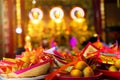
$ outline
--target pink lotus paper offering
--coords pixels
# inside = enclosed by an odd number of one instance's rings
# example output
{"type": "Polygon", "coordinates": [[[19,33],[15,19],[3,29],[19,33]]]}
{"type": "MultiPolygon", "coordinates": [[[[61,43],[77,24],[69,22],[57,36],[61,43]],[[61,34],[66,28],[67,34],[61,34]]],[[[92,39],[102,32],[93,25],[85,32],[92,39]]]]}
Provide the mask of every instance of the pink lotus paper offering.
{"type": "Polygon", "coordinates": [[[15,71],[15,72],[8,73],[7,75],[3,75],[4,77],[15,78],[19,78],[28,77],[32,77],[41,75],[46,74],[48,70],[50,67],[50,61],[48,61],[50,60],[46,61],[36,64],[33,65],[23,69],[15,71]]]}
{"type": "Polygon", "coordinates": [[[4,60],[0,61],[0,73],[6,73],[4,74],[15,71],[17,67],[17,64],[15,62],[3,61],[4,60]]]}
{"type": "Polygon", "coordinates": [[[29,77],[38,76],[44,74],[46,74],[50,67],[52,60],[53,59],[49,56],[43,53],[43,49],[42,48],[38,48],[38,49],[30,51],[26,51],[23,53],[22,53],[21,57],[18,58],[17,56],[15,59],[7,58],[2,58],[4,59],[0,61],[0,68],[1,76],[10,78],[10,77],[14,78],[18,77],[16,78],[21,77],[19,78],[25,77],[29,77]]]}

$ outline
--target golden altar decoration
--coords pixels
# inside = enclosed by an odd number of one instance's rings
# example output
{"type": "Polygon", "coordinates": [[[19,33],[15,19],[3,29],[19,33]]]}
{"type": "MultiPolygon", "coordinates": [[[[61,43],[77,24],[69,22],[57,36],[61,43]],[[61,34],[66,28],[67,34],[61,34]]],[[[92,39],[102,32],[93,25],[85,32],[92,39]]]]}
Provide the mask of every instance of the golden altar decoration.
{"type": "Polygon", "coordinates": [[[85,17],[85,13],[83,9],[80,7],[75,7],[71,10],[70,14],[72,19],[73,19],[70,24],[71,31],[71,35],[77,38],[78,42],[78,47],[82,47],[80,45],[82,44],[90,38],[93,34],[94,33],[90,33],[92,32],[88,30],[88,27],[87,22],[85,17]]]}
{"type": "Polygon", "coordinates": [[[43,16],[43,13],[41,9],[37,8],[35,8],[31,9],[30,13],[29,14],[29,18],[30,18],[27,29],[27,33],[26,36],[30,36],[31,40],[31,45],[32,43],[33,48],[38,47],[41,45],[43,45],[44,41],[48,40],[47,41],[47,46],[51,47],[52,44],[50,43],[53,41],[59,46],[70,46],[70,39],[73,35],[74,39],[75,37],[77,41],[77,47],[79,47],[80,48],[82,44],[86,41],[91,37],[92,37],[94,32],[90,31],[88,27],[87,21],[85,17],[85,13],[83,9],[79,7],[75,7],[72,9],[71,10],[70,15],[72,19],[71,21],[70,19],[70,23],[67,22],[65,18],[66,18],[66,16],[63,9],[62,8],[57,6],[58,7],[52,7],[49,11],[50,20],[48,17],[48,22],[44,22],[44,20],[42,20],[43,16]]]}
{"type": "Polygon", "coordinates": [[[29,13],[29,17],[30,19],[28,25],[27,32],[27,36],[30,36],[31,40],[31,43],[33,47],[39,47],[40,43],[41,39],[42,40],[44,34],[43,30],[44,31],[45,24],[43,20],[42,21],[43,15],[43,13],[41,9],[37,8],[32,8],[30,12],[29,13]]]}
{"type": "Polygon", "coordinates": [[[62,42],[65,41],[64,44],[66,45],[67,42],[66,29],[67,28],[66,23],[64,19],[64,10],[63,12],[62,8],[58,7],[53,7],[50,11],[50,17],[51,19],[48,24],[48,27],[50,30],[51,37],[55,37],[55,39],[58,43],[58,45],[63,45],[62,42]]]}

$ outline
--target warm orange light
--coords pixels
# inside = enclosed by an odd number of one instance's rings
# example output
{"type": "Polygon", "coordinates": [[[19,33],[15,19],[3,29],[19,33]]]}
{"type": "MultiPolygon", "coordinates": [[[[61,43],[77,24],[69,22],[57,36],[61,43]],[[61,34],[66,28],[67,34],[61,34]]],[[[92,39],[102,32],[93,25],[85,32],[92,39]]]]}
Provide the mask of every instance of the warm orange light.
{"type": "Polygon", "coordinates": [[[29,17],[34,23],[38,23],[43,17],[43,13],[41,9],[37,8],[32,8],[30,12],[29,13],[29,17]]]}
{"type": "Polygon", "coordinates": [[[71,13],[71,17],[74,19],[82,18],[86,15],[85,14],[84,10],[80,7],[76,7],[72,9],[70,15],[71,13]]]}
{"type": "Polygon", "coordinates": [[[62,18],[64,17],[64,13],[62,9],[59,7],[55,7],[51,9],[50,12],[50,18],[53,20],[58,23],[61,22],[62,18]]]}

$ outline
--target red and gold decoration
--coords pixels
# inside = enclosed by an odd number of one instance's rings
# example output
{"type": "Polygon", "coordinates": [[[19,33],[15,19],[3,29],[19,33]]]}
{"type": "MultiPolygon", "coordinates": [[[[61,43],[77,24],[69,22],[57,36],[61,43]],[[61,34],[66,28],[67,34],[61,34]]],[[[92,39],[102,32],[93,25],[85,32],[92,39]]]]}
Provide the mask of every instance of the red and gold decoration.
{"type": "MultiPolygon", "coordinates": [[[[46,17],[45,16],[46,12],[45,11],[43,15],[44,8],[39,8],[35,6],[37,8],[30,8],[29,14],[26,15],[29,16],[29,21],[28,21],[25,35],[24,39],[25,43],[24,47],[25,51],[21,52],[21,54],[16,54],[14,58],[9,58],[4,56],[0,62],[0,79],[6,80],[11,79],[16,79],[14,80],[21,79],[25,79],[29,80],[30,78],[34,80],[35,79],[56,80],[91,80],[100,79],[102,80],[103,76],[115,78],[120,78],[120,51],[119,46],[117,40],[114,44],[108,45],[99,40],[100,33],[99,35],[95,34],[98,39],[97,38],[95,42],[90,42],[88,38],[93,37],[94,32],[90,31],[86,17],[86,13],[83,7],[75,7],[71,8],[69,12],[72,19],[71,22],[69,19],[70,24],[67,24],[66,18],[68,21],[64,7],[50,7],[48,12],[49,12],[50,19],[46,18],[48,19],[48,23],[44,21],[46,17]],[[82,44],[85,43],[87,44],[82,44]]],[[[12,24],[9,19],[10,18],[5,16],[3,20],[3,23],[4,27],[2,27],[3,33],[2,31],[4,41],[3,46],[5,46],[4,52],[7,53],[11,52],[10,48],[13,41],[10,34],[14,31],[10,30],[14,28],[9,25],[12,24]]],[[[15,27],[17,35],[17,47],[22,47],[23,45],[22,40],[23,36],[22,35],[24,31],[22,27],[21,8],[20,0],[16,0],[16,27],[15,27]]],[[[6,7],[8,3],[5,1],[5,5],[6,6],[2,6],[6,9],[2,11],[4,11],[8,13],[9,11],[6,7]]],[[[33,5],[37,4],[37,0],[32,0],[33,5]]]]}
{"type": "MultiPolygon", "coordinates": [[[[49,74],[48,75],[42,78],[45,78],[45,80],[62,79],[80,79],[82,80],[87,79],[91,80],[96,79],[103,75],[108,76],[111,74],[115,75],[111,77],[117,77],[117,79],[119,74],[120,74],[119,70],[120,68],[120,61],[119,57],[120,55],[120,51],[118,48],[117,42],[111,46],[104,45],[102,42],[98,41],[97,41],[93,43],[89,42],[82,50],[75,50],[69,51],[72,53],[70,53],[67,51],[59,51],[59,47],[56,46],[46,50],[47,49],[42,48],[42,46],[41,46],[38,48],[34,49],[30,49],[26,48],[26,51],[21,54],[22,55],[17,55],[16,58],[12,59],[13,58],[2,58],[4,59],[0,61],[1,65],[0,66],[0,73],[3,78],[24,78],[41,76],[47,74],[49,74]],[[102,47],[97,47],[100,46],[102,47]],[[74,55],[73,53],[74,51],[74,55]]],[[[26,40],[30,40],[30,38],[26,36],[26,40]]],[[[29,44],[29,41],[28,42],[29,44]]]]}
{"type": "Polygon", "coordinates": [[[4,59],[0,61],[0,75],[7,78],[21,78],[37,76],[41,75],[46,74],[50,67],[52,61],[52,57],[51,59],[49,55],[48,57],[45,53],[44,55],[43,51],[44,49],[41,47],[36,50],[30,50],[32,51],[27,50],[23,53],[20,55],[16,56],[16,58],[12,59],[14,58],[2,58],[4,59]]]}

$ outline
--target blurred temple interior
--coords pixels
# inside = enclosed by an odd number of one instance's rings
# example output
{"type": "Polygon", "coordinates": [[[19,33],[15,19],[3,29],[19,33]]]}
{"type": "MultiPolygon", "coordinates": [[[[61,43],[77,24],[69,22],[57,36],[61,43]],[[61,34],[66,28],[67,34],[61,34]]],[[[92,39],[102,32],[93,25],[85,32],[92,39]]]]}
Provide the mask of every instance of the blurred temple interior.
{"type": "Polygon", "coordinates": [[[0,59],[2,59],[2,57],[15,57],[16,54],[21,54],[22,51],[25,51],[25,48],[37,48],[41,46],[46,49],[55,46],[65,47],[70,49],[74,47],[78,47],[76,48],[81,49],[89,42],[93,42],[97,41],[98,37],[102,41],[107,44],[113,43],[117,40],[119,44],[120,42],[120,13],[120,1],[118,0],[0,0],[0,59]]]}

